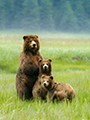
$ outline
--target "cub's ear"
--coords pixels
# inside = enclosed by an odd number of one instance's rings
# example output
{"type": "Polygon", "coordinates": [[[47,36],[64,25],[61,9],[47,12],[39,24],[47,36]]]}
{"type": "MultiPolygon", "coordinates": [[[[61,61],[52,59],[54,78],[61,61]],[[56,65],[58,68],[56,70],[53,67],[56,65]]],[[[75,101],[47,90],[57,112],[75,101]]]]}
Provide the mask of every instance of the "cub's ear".
{"type": "Polygon", "coordinates": [[[42,75],[42,78],[45,78],[45,75],[42,75]]]}
{"type": "Polygon", "coordinates": [[[53,61],[51,59],[47,59],[51,62],[53,61]]]}
{"type": "Polygon", "coordinates": [[[51,74],[50,79],[53,80],[53,76],[51,74]]]}
{"type": "Polygon", "coordinates": [[[34,35],[37,37],[38,39],[38,35],[34,35]]]}
{"type": "Polygon", "coordinates": [[[24,35],[23,37],[24,41],[28,36],[26,35],[24,35]]]}
{"type": "Polygon", "coordinates": [[[40,59],[39,62],[42,62],[42,59],[40,59]]]}

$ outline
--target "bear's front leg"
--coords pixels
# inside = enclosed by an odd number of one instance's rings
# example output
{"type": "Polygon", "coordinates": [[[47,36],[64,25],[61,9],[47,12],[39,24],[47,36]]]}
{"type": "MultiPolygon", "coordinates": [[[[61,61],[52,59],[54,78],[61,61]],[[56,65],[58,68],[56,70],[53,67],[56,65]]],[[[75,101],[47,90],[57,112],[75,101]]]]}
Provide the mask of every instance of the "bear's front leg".
{"type": "Polygon", "coordinates": [[[23,64],[22,69],[23,73],[24,73],[28,76],[38,76],[39,74],[39,67],[31,64],[26,65],[28,66],[24,65],[23,64]]]}
{"type": "Polygon", "coordinates": [[[50,92],[49,95],[49,101],[53,101],[53,103],[55,98],[56,98],[56,90],[51,97],[50,92]]]}
{"type": "Polygon", "coordinates": [[[33,75],[38,76],[39,74],[39,67],[37,66],[35,66],[33,70],[33,75]]]}

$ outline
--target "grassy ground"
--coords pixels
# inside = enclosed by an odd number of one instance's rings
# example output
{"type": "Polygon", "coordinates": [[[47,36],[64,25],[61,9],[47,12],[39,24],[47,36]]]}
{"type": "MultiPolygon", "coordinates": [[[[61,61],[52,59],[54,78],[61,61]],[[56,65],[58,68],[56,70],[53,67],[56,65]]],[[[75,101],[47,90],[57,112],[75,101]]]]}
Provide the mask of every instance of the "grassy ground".
{"type": "Polygon", "coordinates": [[[52,67],[53,71],[52,73],[54,77],[55,81],[63,83],[69,83],[75,90],[76,96],[75,101],[74,99],[72,103],[65,103],[67,102],[59,103],[52,103],[44,102],[38,101],[40,102],[34,101],[23,101],[23,102],[17,98],[15,84],[15,78],[17,70],[19,66],[19,56],[22,49],[22,42],[23,42],[22,38],[22,34],[6,34],[0,33],[0,120],[52,120],[90,120],[90,95],[89,97],[90,89],[90,39],[85,37],[84,38],[84,39],[79,37],[79,38],[68,37],[66,38],[55,37],[48,38],[40,37],[41,48],[40,51],[42,55],[45,59],[47,59],[51,58],[52,60],[52,67]]]}

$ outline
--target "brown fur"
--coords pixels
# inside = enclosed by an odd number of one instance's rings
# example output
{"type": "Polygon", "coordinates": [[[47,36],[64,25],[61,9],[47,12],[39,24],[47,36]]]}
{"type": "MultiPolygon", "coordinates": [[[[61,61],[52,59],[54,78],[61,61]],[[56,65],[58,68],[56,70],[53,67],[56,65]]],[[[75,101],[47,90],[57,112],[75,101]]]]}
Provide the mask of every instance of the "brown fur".
{"type": "Polygon", "coordinates": [[[40,73],[38,77],[38,79],[34,85],[32,93],[33,94],[33,98],[36,99],[46,100],[47,90],[44,90],[41,86],[41,78],[42,74],[45,75],[51,75],[52,70],[51,61],[53,60],[50,59],[48,60],[40,60],[40,73]]]}
{"type": "Polygon", "coordinates": [[[39,40],[37,35],[25,35],[27,36],[23,36],[24,41],[23,44],[23,50],[20,55],[20,66],[17,73],[16,78],[16,83],[17,95],[18,95],[20,99],[30,99],[32,96],[32,88],[34,84],[38,78],[39,72],[39,64],[40,64],[39,60],[42,59],[42,56],[41,56],[39,51],[40,47],[40,45],[39,40]]]}
{"type": "Polygon", "coordinates": [[[66,100],[66,101],[71,100],[74,98],[75,98],[75,92],[73,88],[71,88],[73,87],[68,84],[58,83],[57,83],[53,80],[53,76],[51,75],[52,76],[48,76],[42,75],[41,82],[41,86],[46,90],[48,90],[48,96],[50,101],[54,101],[56,98],[57,101],[61,101],[66,100]]]}
{"type": "Polygon", "coordinates": [[[38,61],[40,62],[40,75],[41,77],[43,73],[43,75],[49,75],[47,76],[51,75],[52,69],[52,65],[51,64],[52,60],[50,59],[46,60],[42,60],[38,61]]]}

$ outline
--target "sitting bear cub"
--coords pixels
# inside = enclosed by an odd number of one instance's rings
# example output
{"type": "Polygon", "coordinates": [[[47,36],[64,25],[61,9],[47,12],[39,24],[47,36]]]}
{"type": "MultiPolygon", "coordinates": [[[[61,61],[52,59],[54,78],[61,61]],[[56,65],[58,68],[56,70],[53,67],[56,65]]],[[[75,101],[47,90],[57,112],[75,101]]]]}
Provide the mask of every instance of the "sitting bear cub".
{"type": "Polygon", "coordinates": [[[58,83],[54,82],[52,74],[51,76],[48,76],[42,75],[41,82],[42,89],[43,88],[46,90],[48,90],[48,95],[47,93],[49,100],[54,102],[55,98],[58,102],[62,101],[67,100],[65,101],[72,100],[72,98],[75,98],[75,92],[73,88],[68,84],[66,84],[58,83]]]}
{"type": "Polygon", "coordinates": [[[23,45],[23,49],[20,55],[20,66],[17,73],[16,78],[16,84],[17,94],[20,99],[30,99],[32,96],[32,89],[35,83],[38,78],[39,72],[39,64],[40,64],[39,60],[41,59],[41,60],[43,59],[39,51],[40,47],[40,45],[39,40],[37,35],[26,35],[24,36],[23,37],[24,40],[23,45]]]}
{"type": "Polygon", "coordinates": [[[40,67],[39,68],[40,72],[38,78],[38,79],[34,85],[32,93],[33,94],[33,98],[36,99],[46,100],[47,90],[44,90],[41,86],[41,77],[42,75],[46,75],[50,76],[52,71],[51,61],[53,60],[49,59],[47,60],[42,60],[38,61],[40,62],[40,67]]]}

